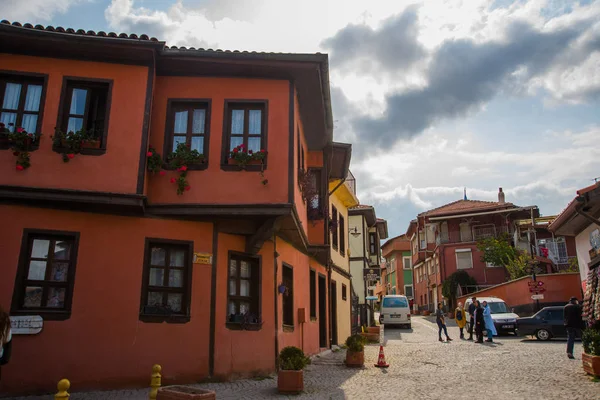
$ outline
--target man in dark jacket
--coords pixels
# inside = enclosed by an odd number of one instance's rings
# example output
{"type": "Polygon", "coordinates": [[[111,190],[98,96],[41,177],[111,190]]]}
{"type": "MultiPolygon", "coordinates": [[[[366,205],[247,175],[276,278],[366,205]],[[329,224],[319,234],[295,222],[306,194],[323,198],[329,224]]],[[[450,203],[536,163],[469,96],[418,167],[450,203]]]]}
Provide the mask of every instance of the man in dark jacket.
{"type": "Polygon", "coordinates": [[[564,324],[566,328],[568,338],[567,345],[567,354],[570,359],[574,359],[573,352],[575,339],[578,334],[580,335],[580,331],[582,326],[582,311],[575,297],[571,297],[569,304],[566,305],[564,309],[564,324]]]}
{"type": "Polygon", "coordinates": [[[475,314],[474,314],[477,307],[475,303],[476,301],[476,297],[472,297],[472,301],[468,308],[468,312],[470,316],[470,322],[468,331],[469,335],[468,341],[469,340],[473,340],[473,331],[475,323],[475,314]]]}

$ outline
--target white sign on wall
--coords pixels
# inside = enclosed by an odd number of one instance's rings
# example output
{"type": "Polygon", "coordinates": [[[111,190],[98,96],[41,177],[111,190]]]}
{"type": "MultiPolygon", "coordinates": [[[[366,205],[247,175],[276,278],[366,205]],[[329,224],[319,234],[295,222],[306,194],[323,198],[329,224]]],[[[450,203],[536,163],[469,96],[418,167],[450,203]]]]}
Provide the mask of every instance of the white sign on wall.
{"type": "Polygon", "coordinates": [[[37,334],[41,332],[43,327],[43,320],[41,316],[10,316],[11,326],[11,330],[13,335],[32,335],[37,334]]]}

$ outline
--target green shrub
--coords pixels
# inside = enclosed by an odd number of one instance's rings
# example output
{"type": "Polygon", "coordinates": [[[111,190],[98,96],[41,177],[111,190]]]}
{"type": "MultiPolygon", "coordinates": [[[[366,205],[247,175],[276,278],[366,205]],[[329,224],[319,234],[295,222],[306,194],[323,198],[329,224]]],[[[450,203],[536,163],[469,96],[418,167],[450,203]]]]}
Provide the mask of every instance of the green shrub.
{"type": "Polygon", "coordinates": [[[348,349],[349,350],[355,352],[360,352],[364,351],[364,346],[366,342],[366,338],[360,335],[356,334],[348,337],[345,343],[348,349]]]}
{"type": "Polygon", "coordinates": [[[582,337],[582,342],[585,353],[589,355],[596,356],[600,356],[600,330],[594,327],[590,327],[583,332],[582,337]]]}
{"type": "Polygon", "coordinates": [[[279,366],[281,370],[303,370],[306,366],[310,364],[310,359],[305,356],[304,352],[300,349],[293,346],[289,346],[282,349],[279,356],[279,366]]]}

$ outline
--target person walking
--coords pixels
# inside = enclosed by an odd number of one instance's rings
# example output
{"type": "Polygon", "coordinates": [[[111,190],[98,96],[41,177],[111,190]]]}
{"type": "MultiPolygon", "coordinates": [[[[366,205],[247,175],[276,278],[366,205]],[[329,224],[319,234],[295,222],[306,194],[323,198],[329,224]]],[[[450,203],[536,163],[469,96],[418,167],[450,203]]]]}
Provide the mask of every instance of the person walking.
{"type": "Polygon", "coordinates": [[[443,330],[448,342],[453,340],[449,337],[449,336],[447,332],[447,327],[446,327],[444,314],[442,308],[442,304],[441,301],[438,305],[436,312],[436,322],[438,326],[439,330],[439,341],[443,343],[442,334],[442,330],[443,330]]]}
{"type": "Polygon", "coordinates": [[[569,359],[574,359],[573,350],[576,336],[581,336],[581,328],[583,323],[582,318],[582,311],[580,306],[577,301],[576,297],[571,297],[569,304],[566,305],[563,312],[564,320],[564,324],[566,328],[568,340],[567,341],[567,354],[569,359]]]}
{"type": "Polygon", "coordinates": [[[463,306],[462,302],[459,302],[457,307],[455,310],[455,320],[460,330],[460,339],[465,339],[463,330],[466,324],[466,317],[465,310],[463,306]]]}
{"type": "Polygon", "coordinates": [[[0,381],[1,379],[1,366],[7,364],[10,359],[12,344],[12,335],[10,327],[10,321],[8,313],[6,313],[0,305],[0,381]]]}
{"type": "Polygon", "coordinates": [[[483,309],[480,304],[481,303],[477,300],[473,303],[475,304],[474,317],[475,322],[476,342],[479,343],[483,343],[483,330],[485,326],[484,318],[483,313],[483,309]]]}
{"type": "Polygon", "coordinates": [[[475,311],[477,307],[476,302],[476,298],[475,296],[471,299],[472,301],[468,308],[468,312],[470,317],[470,322],[468,330],[469,336],[468,340],[473,340],[473,332],[475,325],[475,311]]]}
{"type": "Polygon", "coordinates": [[[494,322],[491,315],[491,310],[487,302],[488,301],[483,301],[482,306],[483,304],[483,314],[485,326],[487,333],[487,338],[486,342],[493,343],[493,336],[498,334],[497,333],[494,322]]]}

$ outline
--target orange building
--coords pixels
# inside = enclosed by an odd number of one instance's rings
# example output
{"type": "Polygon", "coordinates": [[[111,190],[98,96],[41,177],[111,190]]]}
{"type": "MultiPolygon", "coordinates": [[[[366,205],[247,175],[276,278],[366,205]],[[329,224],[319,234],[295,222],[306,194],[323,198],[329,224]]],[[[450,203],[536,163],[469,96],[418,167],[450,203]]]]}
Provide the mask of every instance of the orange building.
{"type": "Polygon", "coordinates": [[[328,180],[346,178],[350,146],[333,150],[327,55],[252,53],[166,47],[164,42],[141,36],[26,25],[0,23],[0,121],[13,133],[21,127],[33,135],[29,152],[13,153],[11,141],[0,140],[0,218],[4,221],[0,236],[0,305],[10,311],[15,328],[12,361],[3,368],[0,393],[51,391],[59,379],[67,377],[76,389],[147,385],[152,364],[162,364],[164,383],[193,382],[209,377],[224,378],[272,372],[279,349],[294,344],[310,355],[330,346],[328,291],[330,277],[328,220],[321,212],[308,215],[312,208],[327,204],[328,180]],[[202,155],[176,169],[169,156],[181,143],[202,155]],[[230,153],[238,146],[262,155],[263,161],[244,163],[230,153]],[[86,130],[89,137],[77,148],[56,133],[86,130]],[[158,161],[159,173],[148,173],[149,160],[158,161]],[[42,328],[30,329],[37,315],[42,317],[42,328]],[[18,163],[23,154],[29,154],[30,167],[18,163]],[[308,189],[304,172],[310,173],[308,189]]]}

